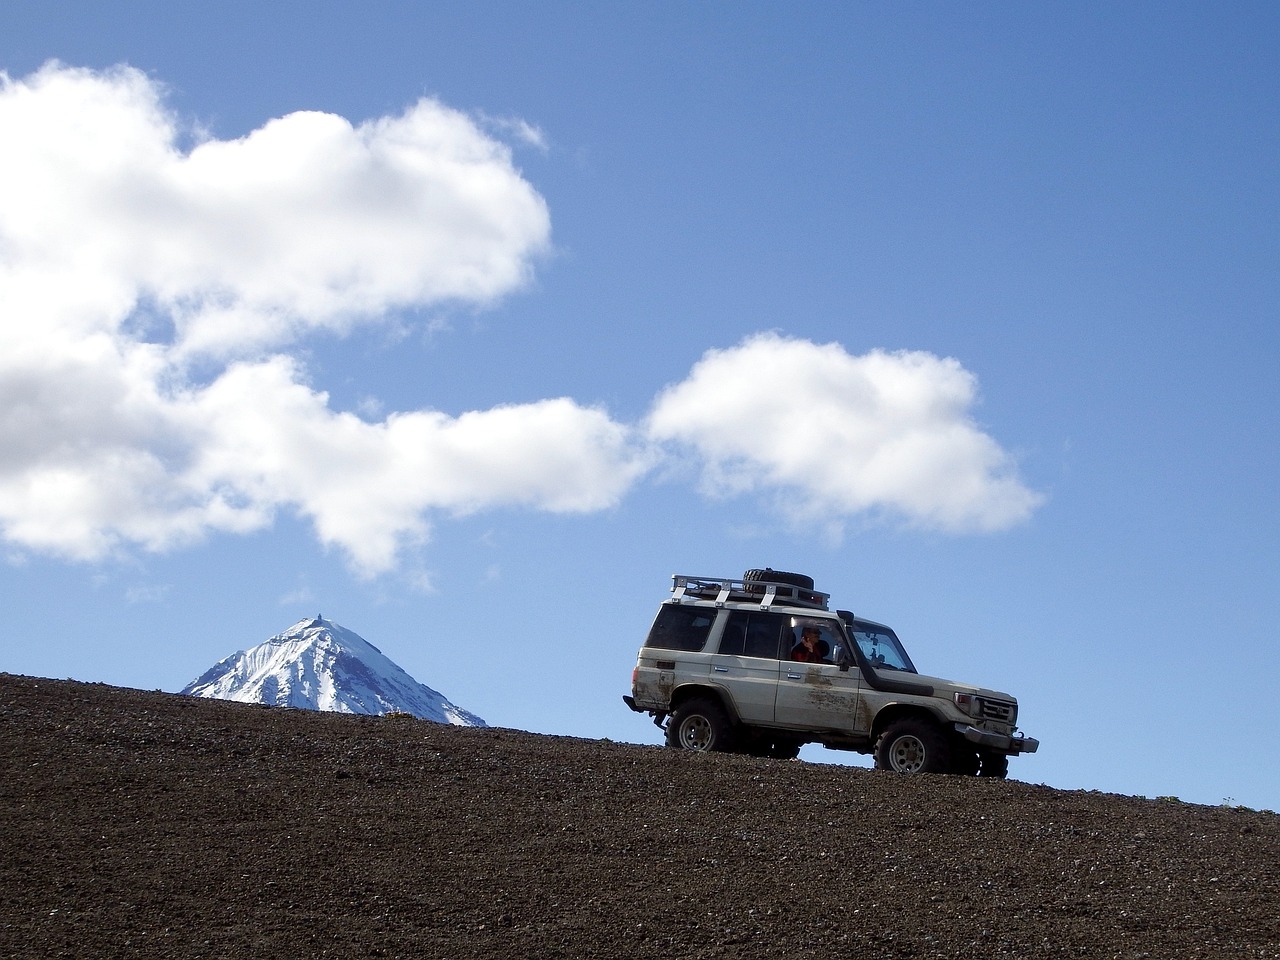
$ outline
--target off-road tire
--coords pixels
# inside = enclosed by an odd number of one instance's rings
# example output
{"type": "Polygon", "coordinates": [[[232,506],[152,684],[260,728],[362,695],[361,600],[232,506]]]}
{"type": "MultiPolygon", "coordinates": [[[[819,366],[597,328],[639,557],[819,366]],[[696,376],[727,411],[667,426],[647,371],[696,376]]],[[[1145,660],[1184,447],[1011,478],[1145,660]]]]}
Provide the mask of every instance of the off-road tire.
{"type": "Polygon", "coordinates": [[[875,764],[878,769],[908,774],[929,773],[945,773],[950,770],[951,758],[949,747],[943,734],[934,723],[918,718],[906,718],[890,723],[878,739],[875,751],[875,764]]]}
{"type": "Polygon", "coordinates": [[[1002,779],[1007,778],[1009,759],[1007,755],[987,752],[980,752],[980,767],[978,776],[985,778],[997,778],[1002,779]]]}
{"type": "Polygon", "coordinates": [[[764,569],[748,569],[743,576],[744,582],[760,581],[784,584],[797,587],[802,590],[813,591],[815,582],[812,577],[805,575],[766,568],[764,569]]]}
{"type": "Polygon", "coordinates": [[[666,729],[666,743],[669,748],[704,752],[726,752],[734,749],[735,731],[724,710],[719,704],[709,699],[697,698],[682,703],[673,711],[666,729]]]}

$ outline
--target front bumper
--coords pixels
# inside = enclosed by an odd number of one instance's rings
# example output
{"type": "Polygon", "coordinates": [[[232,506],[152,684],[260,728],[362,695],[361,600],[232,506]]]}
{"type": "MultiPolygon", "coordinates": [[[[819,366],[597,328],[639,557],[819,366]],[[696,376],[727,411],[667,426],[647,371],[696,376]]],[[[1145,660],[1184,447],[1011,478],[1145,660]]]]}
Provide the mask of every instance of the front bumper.
{"type": "Polygon", "coordinates": [[[983,749],[1006,754],[1035,753],[1038,749],[1039,743],[1038,739],[1022,736],[1015,737],[984,730],[970,725],[956,724],[957,731],[968,741],[983,749]]]}

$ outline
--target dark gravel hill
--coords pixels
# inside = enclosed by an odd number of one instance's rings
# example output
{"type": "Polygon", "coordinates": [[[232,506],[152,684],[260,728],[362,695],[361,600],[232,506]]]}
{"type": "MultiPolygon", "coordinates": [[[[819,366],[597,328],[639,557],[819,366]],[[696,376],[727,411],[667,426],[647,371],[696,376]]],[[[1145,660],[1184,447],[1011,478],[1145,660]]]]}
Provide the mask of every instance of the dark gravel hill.
{"type": "Polygon", "coordinates": [[[584,957],[663,958],[762,957],[1277,958],[1280,949],[1280,815],[949,776],[912,778],[862,769],[724,755],[694,756],[658,748],[485,729],[454,728],[406,718],[374,718],[262,708],[80,683],[0,676],[0,957],[584,957]]]}

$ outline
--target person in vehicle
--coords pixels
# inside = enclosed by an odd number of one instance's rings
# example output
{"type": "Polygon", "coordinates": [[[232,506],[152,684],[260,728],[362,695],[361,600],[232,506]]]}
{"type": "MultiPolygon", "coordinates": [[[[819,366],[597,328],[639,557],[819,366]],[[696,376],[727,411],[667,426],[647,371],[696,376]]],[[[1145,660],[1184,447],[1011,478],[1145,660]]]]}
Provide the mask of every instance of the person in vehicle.
{"type": "Polygon", "coordinates": [[[814,625],[805,625],[802,629],[800,642],[791,650],[790,659],[794,661],[813,663],[823,663],[830,647],[822,640],[820,630],[814,625]]]}

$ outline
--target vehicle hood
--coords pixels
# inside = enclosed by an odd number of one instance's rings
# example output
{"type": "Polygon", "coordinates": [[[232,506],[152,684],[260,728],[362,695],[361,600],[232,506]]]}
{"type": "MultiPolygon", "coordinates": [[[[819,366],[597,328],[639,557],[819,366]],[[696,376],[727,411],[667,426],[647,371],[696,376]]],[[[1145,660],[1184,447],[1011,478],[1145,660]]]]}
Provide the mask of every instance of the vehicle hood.
{"type": "Polygon", "coordinates": [[[1008,693],[942,678],[919,674],[913,674],[892,670],[877,670],[877,675],[882,677],[915,681],[933,686],[935,695],[949,700],[954,692],[1017,703],[1016,698],[1008,693]]]}

